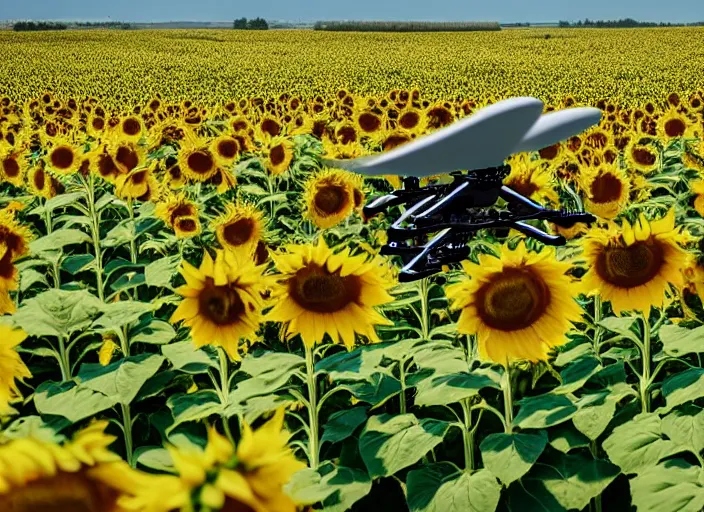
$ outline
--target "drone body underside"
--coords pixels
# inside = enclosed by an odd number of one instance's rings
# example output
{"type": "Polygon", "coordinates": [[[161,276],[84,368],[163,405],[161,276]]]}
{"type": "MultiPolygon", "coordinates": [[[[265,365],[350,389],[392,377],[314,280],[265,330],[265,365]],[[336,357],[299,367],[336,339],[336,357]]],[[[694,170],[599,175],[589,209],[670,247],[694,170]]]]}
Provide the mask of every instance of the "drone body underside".
{"type": "Polygon", "coordinates": [[[591,214],[547,209],[501,183],[509,171],[508,165],[478,171],[456,172],[451,174],[454,180],[448,184],[419,187],[417,178],[404,179],[404,188],[371,201],[362,210],[367,219],[393,206],[412,203],[388,229],[388,243],[382,247],[380,254],[400,256],[404,264],[399,274],[399,282],[414,281],[441,271],[444,264],[457,263],[468,258],[470,251],[468,243],[477,232],[487,229],[507,232],[513,229],[549,245],[562,245],[566,242],[562,236],[547,233],[527,222],[531,220],[549,221],[567,229],[578,222],[591,223],[596,219],[591,214]],[[503,200],[504,208],[494,207],[499,199],[503,200]]]}

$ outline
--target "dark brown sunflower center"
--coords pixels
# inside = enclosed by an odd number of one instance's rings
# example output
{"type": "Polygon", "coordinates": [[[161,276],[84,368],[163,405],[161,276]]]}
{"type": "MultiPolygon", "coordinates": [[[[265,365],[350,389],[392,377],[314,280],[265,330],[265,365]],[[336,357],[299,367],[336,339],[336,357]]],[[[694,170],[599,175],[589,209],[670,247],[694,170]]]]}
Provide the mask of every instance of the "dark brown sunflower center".
{"type": "Polygon", "coordinates": [[[530,198],[533,194],[539,190],[539,187],[534,183],[528,179],[522,179],[511,182],[508,186],[515,191],[527,198],[530,198]]]}
{"type": "Polygon", "coordinates": [[[501,273],[495,274],[477,293],[477,312],[482,321],[491,328],[506,331],[514,331],[529,327],[545,313],[550,304],[551,296],[550,291],[546,284],[539,276],[527,269],[507,268],[501,273]]]}
{"type": "Polygon", "coordinates": [[[633,159],[640,165],[649,166],[655,164],[656,160],[656,155],[648,149],[644,148],[634,148],[632,152],[633,159]]]}
{"type": "Polygon", "coordinates": [[[372,113],[364,113],[359,116],[359,125],[362,130],[369,133],[375,132],[381,128],[382,123],[380,117],[372,113]]]}
{"type": "Polygon", "coordinates": [[[168,169],[168,172],[170,176],[173,180],[177,180],[181,179],[182,175],[180,167],[178,165],[174,165],[168,169]]]}
{"type": "Polygon", "coordinates": [[[293,300],[306,310],[321,313],[333,313],[341,310],[351,303],[359,301],[362,284],[358,277],[353,275],[342,277],[338,272],[330,273],[324,268],[312,264],[299,270],[289,282],[289,293],[293,300]]]}
{"type": "Polygon", "coordinates": [[[428,123],[429,127],[434,128],[439,128],[448,125],[452,122],[453,115],[449,110],[443,107],[432,108],[428,113],[428,123]]]}
{"type": "Polygon", "coordinates": [[[406,112],[398,118],[398,123],[401,128],[405,128],[406,130],[410,130],[416,127],[420,121],[420,117],[417,112],[406,112]]]}
{"type": "Polygon", "coordinates": [[[198,174],[205,174],[213,170],[214,164],[213,158],[208,152],[202,151],[196,151],[189,155],[187,161],[189,169],[198,174]]]}
{"type": "Polygon", "coordinates": [[[190,204],[180,204],[172,210],[170,217],[170,221],[173,223],[177,218],[184,217],[193,216],[196,214],[195,207],[190,204]]]}
{"type": "Polygon", "coordinates": [[[621,288],[633,288],[647,283],[657,276],[665,262],[663,246],[640,241],[628,247],[606,247],[599,255],[596,262],[595,270],[604,281],[621,288]]]}
{"type": "Polygon", "coordinates": [[[20,167],[18,163],[15,158],[9,158],[3,159],[2,165],[4,174],[8,177],[11,178],[17,177],[20,173],[20,167]]]}
{"type": "Polygon", "coordinates": [[[221,157],[230,159],[235,157],[237,155],[238,147],[237,142],[233,139],[225,139],[218,142],[217,149],[218,153],[221,157]]]}
{"type": "Polygon", "coordinates": [[[230,497],[226,497],[223,507],[221,508],[221,512],[255,512],[255,510],[248,505],[230,497]]]}
{"type": "Polygon", "coordinates": [[[686,124],[680,119],[674,118],[676,119],[671,119],[665,122],[664,127],[665,132],[668,137],[678,137],[682,136],[685,132],[686,128],[686,124]]]}
{"type": "Polygon", "coordinates": [[[346,126],[337,131],[337,137],[340,143],[344,144],[348,144],[356,141],[357,135],[355,129],[351,126],[346,126]]]}
{"type": "Polygon", "coordinates": [[[178,230],[184,233],[192,233],[198,230],[198,226],[196,220],[192,217],[181,217],[176,219],[176,226],[178,230]]]}
{"type": "Polygon", "coordinates": [[[346,205],[349,198],[348,192],[344,187],[335,185],[327,185],[320,188],[315,195],[314,202],[316,209],[326,215],[332,215],[341,211],[346,205]]]}
{"type": "Polygon", "coordinates": [[[54,149],[51,153],[50,159],[53,166],[58,169],[66,169],[70,168],[74,161],[75,157],[73,150],[69,147],[65,146],[61,146],[54,149]]]}
{"type": "Polygon", "coordinates": [[[228,224],[223,228],[223,236],[227,243],[234,246],[238,246],[247,242],[251,239],[254,229],[254,223],[252,219],[244,218],[228,224]]]}
{"type": "Polygon", "coordinates": [[[590,190],[593,203],[607,203],[617,201],[621,196],[623,186],[621,182],[617,177],[610,173],[606,173],[599,176],[591,183],[590,190]]]}
{"type": "Polygon", "coordinates": [[[353,191],[353,195],[355,207],[360,207],[364,198],[362,191],[356,188],[353,191]]]}
{"type": "Polygon", "coordinates": [[[274,166],[277,166],[284,162],[285,158],[285,150],[282,144],[279,144],[271,149],[269,158],[271,162],[274,166]]]}
{"type": "Polygon", "coordinates": [[[132,175],[131,179],[132,183],[136,185],[140,185],[144,183],[146,181],[147,177],[147,170],[145,169],[146,170],[136,172],[132,175]]]}
{"type": "Polygon", "coordinates": [[[8,247],[0,260],[0,278],[9,279],[13,277],[14,271],[14,267],[12,263],[12,252],[8,247]]]}
{"type": "Polygon", "coordinates": [[[539,150],[540,157],[547,160],[551,160],[558,156],[559,148],[559,144],[555,144],[539,150]]]}
{"type": "Polygon", "coordinates": [[[43,169],[39,168],[34,173],[32,177],[33,183],[37,190],[42,191],[44,188],[46,181],[46,177],[45,173],[43,169]]]}
{"type": "Polygon", "coordinates": [[[237,322],[245,311],[245,306],[236,289],[229,286],[215,286],[212,278],[206,278],[205,286],[198,299],[200,313],[217,325],[231,325],[237,322]]]}
{"type": "Polygon", "coordinates": [[[278,136],[281,130],[279,123],[271,119],[265,119],[261,124],[261,129],[265,132],[272,136],[278,136]]]}
{"type": "Polygon", "coordinates": [[[105,121],[103,118],[97,117],[92,120],[91,124],[93,129],[94,129],[98,131],[104,130],[103,129],[105,125],[105,121]]]}
{"type": "Polygon", "coordinates": [[[97,483],[88,479],[79,473],[71,474],[61,472],[54,477],[41,479],[15,489],[4,495],[0,496],[0,509],[15,512],[100,512],[113,509],[118,494],[107,488],[100,488],[97,483]]]}
{"type": "Polygon", "coordinates": [[[394,148],[399,146],[411,140],[409,136],[403,135],[391,135],[385,139],[382,145],[383,149],[387,151],[394,148]]]}
{"type": "Polygon", "coordinates": [[[122,165],[129,171],[133,169],[138,165],[139,161],[139,157],[137,153],[128,146],[120,146],[117,151],[115,156],[115,160],[122,165]]]}
{"type": "Polygon", "coordinates": [[[97,164],[99,174],[103,177],[113,176],[117,174],[118,170],[111,156],[107,154],[101,154],[98,159],[98,166],[97,164]]]}

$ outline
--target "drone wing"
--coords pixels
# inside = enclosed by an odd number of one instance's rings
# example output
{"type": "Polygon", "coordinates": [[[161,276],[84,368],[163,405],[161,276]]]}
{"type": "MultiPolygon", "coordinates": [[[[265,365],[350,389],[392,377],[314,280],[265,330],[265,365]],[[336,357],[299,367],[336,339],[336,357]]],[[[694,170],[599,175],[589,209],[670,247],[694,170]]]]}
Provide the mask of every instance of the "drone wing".
{"type": "Polygon", "coordinates": [[[591,126],[599,123],[601,116],[601,110],[590,107],[576,107],[552,112],[542,115],[528,131],[518,145],[513,149],[513,153],[536,151],[567,139],[582,132],[591,126]]]}
{"type": "Polygon", "coordinates": [[[421,177],[467,169],[481,169],[501,165],[506,157],[510,156],[516,147],[539,118],[544,105],[540,100],[530,97],[518,97],[504,100],[479,110],[474,114],[436,131],[378,155],[371,155],[348,160],[323,159],[324,165],[344,169],[369,176],[392,175],[421,177]]]}

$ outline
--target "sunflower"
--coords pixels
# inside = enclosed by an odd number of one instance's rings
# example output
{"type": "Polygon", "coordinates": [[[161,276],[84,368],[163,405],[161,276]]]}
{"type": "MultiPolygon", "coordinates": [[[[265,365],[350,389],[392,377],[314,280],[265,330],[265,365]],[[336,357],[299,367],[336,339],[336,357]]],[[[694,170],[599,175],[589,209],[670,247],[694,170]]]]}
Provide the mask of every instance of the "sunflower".
{"type": "Polygon", "coordinates": [[[181,171],[186,177],[195,181],[205,181],[214,176],[218,169],[216,160],[212,152],[208,149],[207,144],[186,137],[181,146],[178,157],[178,163],[181,171]]]}
{"type": "Polygon", "coordinates": [[[155,200],[159,194],[159,184],[154,175],[154,170],[158,162],[154,161],[149,168],[145,167],[132,170],[127,174],[123,174],[117,177],[115,184],[115,191],[117,196],[123,199],[137,200],[144,201],[155,200]]]}
{"type": "Polygon", "coordinates": [[[613,136],[601,126],[595,126],[583,133],[581,138],[584,146],[594,149],[602,150],[603,149],[612,142],[613,136]]]}
{"type": "Polygon", "coordinates": [[[0,446],[0,511],[74,511],[97,512],[122,512],[126,510],[118,505],[119,487],[133,480],[138,473],[131,468],[107,447],[117,438],[104,433],[108,421],[97,421],[78,432],[71,441],[66,441],[61,445],[54,441],[31,436],[12,440],[0,446]]]}
{"type": "Polygon", "coordinates": [[[180,272],[187,282],[176,291],[184,298],[170,319],[172,324],[184,319],[184,324],[191,328],[191,337],[196,347],[207,345],[221,346],[234,361],[240,359],[238,349],[240,339],[254,340],[262,318],[261,312],[264,305],[262,297],[269,285],[269,279],[262,276],[264,265],[257,266],[249,255],[236,251],[217,251],[215,261],[206,250],[198,270],[186,261],[182,262],[180,272]]]}
{"type": "Polygon", "coordinates": [[[704,179],[698,179],[690,183],[691,187],[691,191],[695,196],[693,205],[695,209],[699,215],[704,217],[704,179]]]}
{"type": "MultiPolygon", "coordinates": [[[[116,166],[120,173],[125,174],[146,164],[147,151],[143,147],[131,142],[125,141],[114,141],[107,145],[108,152],[112,157],[114,166],[116,166]]],[[[110,168],[109,162],[104,162],[104,165],[108,168],[110,168]]],[[[101,175],[104,173],[99,171],[101,175]]]]}
{"type": "Polygon", "coordinates": [[[221,195],[232,189],[236,186],[237,182],[235,174],[228,169],[219,167],[214,176],[208,179],[205,183],[216,187],[216,192],[221,195]]]}
{"type": "Polygon", "coordinates": [[[104,117],[99,116],[95,114],[91,114],[88,118],[86,122],[86,127],[85,129],[87,134],[97,139],[98,139],[104,136],[106,131],[107,123],[104,117]]]}
{"type": "Polygon", "coordinates": [[[238,140],[229,135],[225,134],[218,137],[213,140],[210,146],[210,151],[212,155],[214,155],[218,165],[222,167],[227,167],[236,161],[239,153],[241,149],[238,140]]]}
{"type": "Polygon", "coordinates": [[[611,164],[604,164],[597,167],[590,167],[585,169],[580,176],[581,188],[585,197],[584,202],[586,210],[602,218],[611,219],[618,215],[628,202],[630,191],[630,184],[625,172],[615,165],[611,164]]]}
{"type": "Polygon", "coordinates": [[[307,466],[297,460],[287,445],[290,435],[283,427],[284,419],[284,408],[275,411],[274,416],[254,432],[246,421],[242,424],[242,436],[236,448],[213,428],[208,428],[208,440],[204,449],[194,445],[192,448],[167,446],[178,475],[145,475],[139,479],[133,479],[134,483],[119,502],[126,510],[144,512],[170,512],[174,510],[190,510],[192,496],[199,496],[202,505],[209,510],[238,510],[256,512],[296,512],[297,504],[282,490],[295,473],[307,466]]]}
{"type": "Polygon", "coordinates": [[[56,138],[48,150],[44,160],[50,169],[62,175],[71,175],[78,171],[82,162],[82,148],[76,146],[65,137],[56,138]]]}
{"type": "Polygon", "coordinates": [[[275,266],[280,271],[279,282],[271,293],[275,306],[268,313],[265,319],[285,323],[286,338],[300,334],[303,341],[309,347],[322,341],[326,333],[335,341],[343,343],[351,350],[355,342],[355,332],[367,336],[372,343],[380,341],[373,326],[393,324],[373,308],[393,301],[393,297],[387,291],[395,285],[384,259],[374,257],[369,262],[366,255],[351,256],[349,247],[336,254],[329,249],[321,235],[316,245],[287,245],[288,254],[272,254],[275,266]]]}
{"type": "Polygon", "coordinates": [[[223,248],[235,250],[241,249],[250,254],[255,250],[261,238],[264,229],[263,216],[262,212],[256,208],[253,204],[245,203],[239,203],[235,205],[228,204],[224,213],[213,221],[212,226],[215,232],[219,242],[223,248]]]}
{"type": "Polygon", "coordinates": [[[325,135],[322,140],[322,144],[325,157],[335,159],[351,159],[368,154],[369,153],[360,142],[356,142],[347,144],[338,144],[333,142],[325,135]]]}
{"type": "Polygon", "coordinates": [[[186,183],[186,178],[181,171],[181,166],[176,163],[167,168],[162,179],[163,182],[169,190],[177,190],[183,187],[186,183]]]}
{"type": "Polygon", "coordinates": [[[549,351],[552,347],[561,345],[567,341],[566,334],[571,328],[571,323],[581,320],[581,309],[574,299],[570,278],[564,274],[570,269],[569,263],[556,261],[553,247],[545,247],[538,253],[529,253],[526,249],[522,240],[512,251],[507,244],[501,247],[500,258],[485,254],[479,255],[479,265],[466,260],[461,263],[467,275],[463,281],[446,287],[446,297],[453,302],[450,308],[461,311],[457,326],[459,332],[477,335],[480,357],[503,365],[515,360],[528,360],[533,362],[547,360],[549,351]]]}
{"type": "Polygon", "coordinates": [[[174,230],[177,238],[185,238],[194,236],[200,233],[201,229],[197,205],[188,199],[183,192],[177,195],[172,194],[163,201],[157,204],[155,211],[155,216],[163,221],[168,226],[174,230]]]}
{"type": "Polygon", "coordinates": [[[304,216],[309,219],[317,226],[322,229],[329,228],[338,224],[351,215],[355,208],[354,188],[357,182],[354,178],[354,174],[340,169],[323,169],[310,177],[305,183],[303,196],[304,210],[304,216]]]}
{"type": "Polygon", "coordinates": [[[16,382],[21,381],[25,378],[31,378],[32,374],[20,357],[15,348],[28,336],[22,329],[14,329],[7,325],[0,324],[0,418],[17,412],[11,407],[10,403],[22,398],[16,382]]]}
{"type": "Polygon", "coordinates": [[[580,289],[584,294],[592,295],[599,293],[603,299],[611,302],[614,311],[617,315],[626,310],[639,310],[648,316],[651,306],[662,307],[665,292],[671,283],[680,288],[683,284],[681,270],[686,264],[686,254],[677,243],[681,238],[679,229],[675,228],[675,209],[671,209],[664,218],[654,221],[648,221],[642,213],[633,225],[624,219],[620,227],[613,224],[607,229],[595,227],[583,238],[582,245],[587,262],[588,270],[582,279],[580,289]]]}
{"type": "Polygon", "coordinates": [[[695,170],[700,174],[698,175],[704,176],[704,162],[700,161],[698,158],[687,152],[682,152],[682,163],[686,168],[695,170]]]}
{"type": "Polygon", "coordinates": [[[682,272],[685,283],[685,287],[689,292],[698,296],[704,305],[704,266],[701,259],[692,254],[688,254],[687,265],[683,268],[682,272]]]}
{"type": "Polygon", "coordinates": [[[540,160],[531,161],[530,155],[526,153],[521,153],[510,158],[509,163],[511,167],[511,171],[505,179],[503,184],[527,198],[542,202],[558,203],[559,199],[558,195],[554,188],[555,183],[555,179],[549,167],[540,160]]]}
{"type": "Polygon", "coordinates": [[[100,366],[105,366],[109,365],[114,353],[120,350],[120,347],[117,343],[117,338],[115,334],[112,333],[102,334],[102,343],[98,352],[99,362],[100,366]]]}
{"type": "Polygon", "coordinates": [[[695,125],[687,116],[677,111],[676,109],[670,108],[657,120],[657,132],[658,136],[666,141],[681,137],[692,138],[695,125]]]}
{"type": "Polygon", "coordinates": [[[22,186],[27,170],[26,151],[22,149],[18,150],[9,148],[4,150],[0,145],[0,182],[6,181],[18,187],[22,186]]]}
{"type": "Polygon", "coordinates": [[[6,208],[0,211],[0,293],[17,290],[19,274],[17,268],[13,264],[13,262],[29,253],[29,242],[32,238],[32,234],[29,228],[21,225],[15,218],[14,211],[6,208]]]}
{"type": "Polygon", "coordinates": [[[90,161],[90,168],[96,175],[110,183],[114,184],[118,176],[124,173],[124,167],[118,167],[113,156],[108,152],[107,147],[104,146],[92,152],[89,157],[90,161]]]}
{"type": "Polygon", "coordinates": [[[278,136],[272,138],[266,142],[261,154],[264,159],[264,165],[272,175],[281,175],[288,169],[293,159],[294,149],[294,144],[290,139],[278,136]]]}
{"type": "Polygon", "coordinates": [[[651,172],[658,168],[660,163],[660,155],[656,148],[649,145],[641,144],[634,138],[626,147],[624,150],[625,158],[628,165],[642,172],[647,173],[651,172]]]}
{"type": "Polygon", "coordinates": [[[146,129],[143,121],[141,117],[134,115],[129,115],[120,119],[118,124],[114,127],[111,134],[121,140],[136,143],[146,134],[146,129]]]}

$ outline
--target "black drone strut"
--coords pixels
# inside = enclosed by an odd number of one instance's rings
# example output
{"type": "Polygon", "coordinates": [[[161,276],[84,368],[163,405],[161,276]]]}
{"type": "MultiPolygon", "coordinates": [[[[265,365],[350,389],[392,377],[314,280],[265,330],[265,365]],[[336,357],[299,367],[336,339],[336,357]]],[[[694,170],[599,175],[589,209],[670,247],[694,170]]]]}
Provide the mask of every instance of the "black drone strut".
{"type": "Polygon", "coordinates": [[[547,245],[565,245],[566,239],[560,235],[551,235],[525,222],[529,220],[547,220],[567,229],[579,222],[590,224],[597,220],[589,213],[547,209],[501,183],[510,171],[510,166],[504,166],[465,172],[452,172],[453,182],[420,187],[418,177],[404,178],[404,188],[373,200],[363,208],[364,218],[370,218],[396,205],[412,204],[392,225],[388,230],[389,243],[381,248],[380,254],[401,256],[404,265],[399,275],[399,282],[411,282],[439,272],[443,265],[462,261],[468,257],[470,250],[466,242],[481,229],[499,229],[507,231],[512,228],[547,245]],[[506,202],[506,209],[498,210],[493,206],[500,197],[506,202]],[[438,233],[427,242],[428,235],[438,233]],[[407,240],[413,240],[413,245],[408,245],[407,240]]]}

